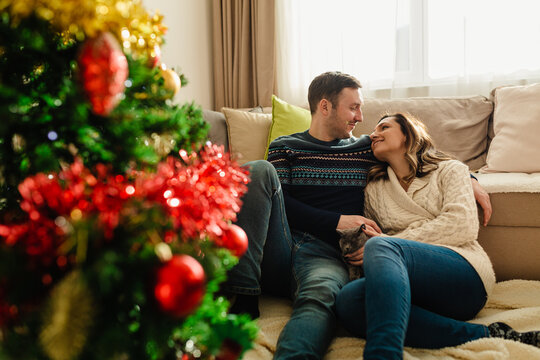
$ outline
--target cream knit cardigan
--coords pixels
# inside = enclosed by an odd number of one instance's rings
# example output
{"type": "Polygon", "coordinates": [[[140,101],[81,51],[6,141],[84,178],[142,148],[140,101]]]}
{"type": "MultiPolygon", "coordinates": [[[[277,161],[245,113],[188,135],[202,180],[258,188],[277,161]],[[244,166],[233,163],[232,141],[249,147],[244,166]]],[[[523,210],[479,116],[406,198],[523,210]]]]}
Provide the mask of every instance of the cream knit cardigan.
{"type": "Polygon", "coordinates": [[[469,173],[467,166],[456,160],[448,160],[440,163],[438,168],[422,178],[415,178],[406,192],[400,185],[397,177],[392,168],[388,166],[388,173],[389,179],[370,182],[365,189],[365,216],[376,221],[385,235],[423,242],[449,248],[455,251],[465,258],[476,270],[483,282],[487,294],[489,295],[495,283],[495,276],[490,259],[477,240],[479,225],[478,215],[469,173]]]}

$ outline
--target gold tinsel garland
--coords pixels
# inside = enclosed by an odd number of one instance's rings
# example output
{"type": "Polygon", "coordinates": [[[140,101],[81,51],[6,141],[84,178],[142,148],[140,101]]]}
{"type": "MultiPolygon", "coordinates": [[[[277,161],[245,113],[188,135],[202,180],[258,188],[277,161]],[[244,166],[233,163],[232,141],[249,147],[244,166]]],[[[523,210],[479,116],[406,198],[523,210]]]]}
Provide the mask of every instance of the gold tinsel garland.
{"type": "Polygon", "coordinates": [[[14,26],[22,19],[34,13],[39,17],[49,22],[62,34],[74,37],[79,41],[96,36],[100,32],[107,31],[113,33],[122,45],[125,53],[131,54],[135,57],[142,55],[154,59],[158,54],[166,28],[162,23],[163,16],[158,13],[151,15],[144,8],[141,0],[0,0],[0,12],[8,11],[12,17],[14,26]]]}
{"type": "Polygon", "coordinates": [[[55,360],[68,360],[77,358],[85,346],[89,331],[92,325],[96,310],[94,302],[92,299],[92,294],[86,284],[83,280],[79,271],[72,271],[53,289],[43,312],[43,323],[39,338],[41,346],[50,359],[55,360]]]}

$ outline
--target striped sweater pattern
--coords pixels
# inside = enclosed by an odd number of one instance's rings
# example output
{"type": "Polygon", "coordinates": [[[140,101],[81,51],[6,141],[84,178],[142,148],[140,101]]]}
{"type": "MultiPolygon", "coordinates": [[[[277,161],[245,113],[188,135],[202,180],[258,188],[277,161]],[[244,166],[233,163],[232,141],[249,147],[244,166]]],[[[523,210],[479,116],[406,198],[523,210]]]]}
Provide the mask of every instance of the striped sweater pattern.
{"type": "Polygon", "coordinates": [[[367,171],[375,162],[370,148],[345,152],[344,149],[334,151],[330,148],[315,150],[305,150],[282,145],[282,146],[273,147],[269,150],[268,159],[275,167],[281,183],[289,185],[311,185],[334,186],[359,186],[363,187],[366,185],[367,171]]]}

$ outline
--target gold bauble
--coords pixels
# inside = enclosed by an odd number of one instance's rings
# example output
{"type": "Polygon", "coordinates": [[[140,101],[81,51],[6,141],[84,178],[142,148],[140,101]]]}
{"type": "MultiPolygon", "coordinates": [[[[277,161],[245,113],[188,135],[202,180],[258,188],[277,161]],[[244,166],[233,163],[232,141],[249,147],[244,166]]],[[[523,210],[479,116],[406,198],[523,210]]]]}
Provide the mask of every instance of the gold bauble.
{"type": "Polygon", "coordinates": [[[171,98],[172,97],[177,94],[181,87],[181,82],[180,78],[176,72],[170,69],[164,69],[166,70],[161,70],[161,76],[163,77],[164,81],[164,88],[170,92],[172,93],[171,98]]]}

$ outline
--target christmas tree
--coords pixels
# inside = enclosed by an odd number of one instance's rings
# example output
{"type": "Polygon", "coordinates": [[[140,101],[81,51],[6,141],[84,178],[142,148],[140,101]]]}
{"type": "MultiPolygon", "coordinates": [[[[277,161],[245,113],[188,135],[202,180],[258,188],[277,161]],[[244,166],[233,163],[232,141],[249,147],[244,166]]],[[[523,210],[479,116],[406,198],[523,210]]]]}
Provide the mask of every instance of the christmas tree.
{"type": "Polygon", "coordinates": [[[162,64],[159,57],[165,30],[160,14],[149,14],[137,0],[0,0],[0,217],[0,359],[236,359],[250,348],[258,330],[247,315],[228,314],[228,301],[217,295],[220,284],[248,246],[244,230],[233,224],[249,179],[246,171],[230,160],[222,148],[206,142],[207,127],[196,104],[175,105],[171,99],[186,82],[185,78],[162,64]]]}

